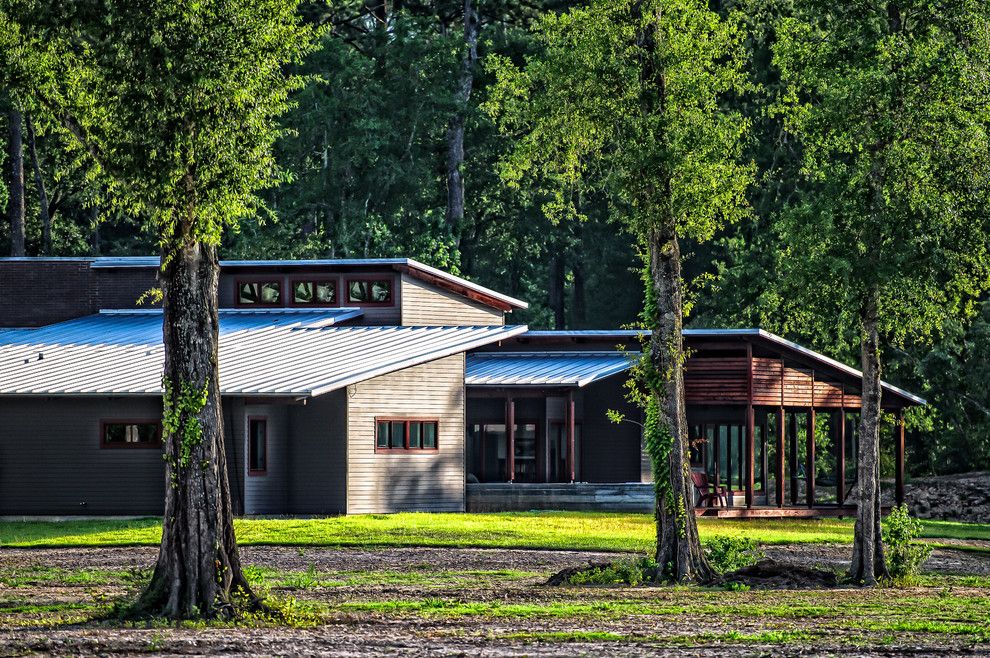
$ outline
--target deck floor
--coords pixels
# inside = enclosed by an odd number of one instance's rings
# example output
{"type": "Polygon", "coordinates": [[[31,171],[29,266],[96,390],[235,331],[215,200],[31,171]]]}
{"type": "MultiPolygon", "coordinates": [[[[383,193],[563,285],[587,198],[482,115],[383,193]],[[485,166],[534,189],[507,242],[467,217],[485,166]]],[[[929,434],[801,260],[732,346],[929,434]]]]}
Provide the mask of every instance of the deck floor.
{"type": "Polygon", "coordinates": [[[786,517],[803,518],[826,517],[856,517],[856,507],[851,505],[822,505],[813,507],[801,506],[788,506],[782,507],[758,505],[752,507],[739,506],[721,507],[704,507],[695,509],[696,516],[727,518],[782,518],[786,517]]]}

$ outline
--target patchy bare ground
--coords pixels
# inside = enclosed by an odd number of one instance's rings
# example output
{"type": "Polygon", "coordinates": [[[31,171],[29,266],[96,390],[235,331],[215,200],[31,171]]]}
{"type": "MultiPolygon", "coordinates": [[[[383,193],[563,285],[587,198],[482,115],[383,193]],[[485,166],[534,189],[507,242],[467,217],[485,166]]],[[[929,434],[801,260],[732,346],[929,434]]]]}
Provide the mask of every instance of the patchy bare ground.
{"type": "MultiPolygon", "coordinates": [[[[615,559],[615,554],[511,550],[429,549],[344,550],[247,546],[242,554],[261,585],[277,596],[292,596],[318,611],[319,623],[310,628],[126,628],[91,622],[109,600],[132,591],[157,554],[154,548],[73,549],[0,549],[0,655],[160,655],[511,656],[739,656],[990,655],[990,589],[986,580],[953,579],[950,575],[990,575],[990,556],[938,549],[927,569],[948,579],[909,590],[717,591],[694,588],[554,588],[543,585],[548,575],[570,565],[615,559]]],[[[768,556],[780,562],[841,569],[849,547],[797,545],[766,548],[768,556]]]]}

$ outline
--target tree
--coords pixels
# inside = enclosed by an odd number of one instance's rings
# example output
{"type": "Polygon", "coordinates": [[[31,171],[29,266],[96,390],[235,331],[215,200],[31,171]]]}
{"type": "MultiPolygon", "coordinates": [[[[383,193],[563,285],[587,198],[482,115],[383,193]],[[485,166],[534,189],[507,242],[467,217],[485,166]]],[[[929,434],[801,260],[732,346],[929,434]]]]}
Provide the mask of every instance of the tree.
{"type": "Polygon", "coordinates": [[[306,51],[312,32],[300,25],[295,0],[208,0],[189,4],[164,0],[116,1],[81,0],[70,4],[34,0],[3,0],[0,4],[0,63],[8,81],[59,124],[67,147],[89,159],[107,190],[107,202],[154,227],[161,247],[165,361],[162,383],[166,494],[162,543],[152,579],[135,606],[135,612],[181,618],[231,616],[239,602],[259,606],[242,572],[234,534],[221,421],[218,370],[217,248],[223,229],[258,210],[257,191],[280,181],[271,148],[280,132],[275,121],[289,106],[289,93],[302,84],[283,70],[306,51]]]}
{"type": "Polygon", "coordinates": [[[636,373],[638,399],[646,409],[646,444],[652,461],[656,491],[657,559],[666,580],[708,580],[713,574],[701,551],[693,510],[693,490],[690,477],[683,377],[684,355],[681,332],[684,313],[679,238],[687,236],[700,241],[710,238],[717,228],[746,214],[744,197],[752,178],[752,167],[738,161],[748,124],[737,112],[727,111],[721,104],[727,95],[746,90],[741,30],[734,14],[723,20],[700,0],[599,0],[588,7],[545,17],[535,29],[542,50],[520,69],[504,58],[494,58],[491,64],[499,79],[489,108],[504,130],[519,140],[503,171],[512,185],[532,175],[551,182],[554,190],[543,206],[546,213],[557,219],[580,217],[581,199],[595,190],[608,194],[613,214],[627,225],[642,248],[646,300],[643,321],[652,334],[636,373]]]}
{"type": "Polygon", "coordinates": [[[990,86],[990,14],[983,3],[970,0],[837,3],[806,0],[796,3],[796,17],[781,20],[773,58],[787,89],[778,107],[790,132],[802,140],[804,181],[799,199],[779,219],[776,229],[783,245],[780,273],[790,290],[794,325],[814,326],[821,334],[852,326],[858,331],[863,374],[858,473],[858,507],[850,577],[869,586],[888,577],[880,531],[879,434],[882,415],[881,354],[885,347],[937,335],[950,319],[971,315],[975,298],[990,280],[986,210],[990,185],[987,168],[990,86]]]}
{"type": "Polygon", "coordinates": [[[8,220],[10,224],[11,256],[16,257],[25,256],[25,183],[23,153],[23,129],[22,114],[12,100],[8,115],[8,138],[7,143],[9,175],[8,180],[8,205],[7,210],[8,220]]]}

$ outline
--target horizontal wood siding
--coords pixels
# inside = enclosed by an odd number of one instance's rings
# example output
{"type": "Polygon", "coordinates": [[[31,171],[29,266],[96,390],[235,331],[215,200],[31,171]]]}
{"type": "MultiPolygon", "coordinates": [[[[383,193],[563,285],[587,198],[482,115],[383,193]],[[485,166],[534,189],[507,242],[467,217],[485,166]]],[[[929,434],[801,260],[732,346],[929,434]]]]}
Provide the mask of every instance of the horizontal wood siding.
{"type": "Polygon", "coordinates": [[[347,410],[346,391],[339,390],[311,400],[306,405],[289,407],[290,440],[289,445],[289,514],[343,514],[346,510],[346,416],[347,410]]]}
{"type": "Polygon", "coordinates": [[[289,485],[288,480],[288,408],[284,405],[244,405],[241,424],[244,430],[239,434],[245,457],[243,461],[244,493],[244,513],[248,515],[281,514],[288,512],[287,507],[289,485]],[[264,417],[267,421],[267,472],[263,475],[250,475],[247,460],[250,425],[249,418],[264,417]]]}
{"type": "Polygon", "coordinates": [[[819,374],[810,370],[782,364],[779,358],[756,357],[753,361],[754,404],[760,406],[807,407],[811,405],[813,391],[815,407],[821,408],[860,407],[860,396],[844,389],[842,384],[821,379],[819,374]]]}
{"type": "Polygon", "coordinates": [[[464,355],[460,354],[352,385],[347,388],[348,469],[347,474],[347,513],[385,513],[401,511],[463,511],[465,482],[464,445],[465,428],[464,355]],[[404,417],[439,418],[438,451],[375,453],[375,417],[404,417]]]}
{"type": "Polygon", "coordinates": [[[63,399],[21,398],[0,400],[0,515],[161,515],[164,502],[164,464],[160,448],[127,448],[105,449],[100,447],[100,421],[114,419],[156,419],[162,417],[161,401],[155,398],[103,399],[63,399]]]}
{"type": "Polygon", "coordinates": [[[747,369],[747,359],[735,357],[727,358],[693,357],[687,361],[684,374],[686,401],[690,403],[745,403],[748,398],[747,369]]]}
{"type": "Polygon", "coordinates": [[[401,277],[401,324],[408,326],[495,326],[504,324],[504,316],[501,311],[470,300],[462,296],[425,283],[407,275],[401,277]]]}

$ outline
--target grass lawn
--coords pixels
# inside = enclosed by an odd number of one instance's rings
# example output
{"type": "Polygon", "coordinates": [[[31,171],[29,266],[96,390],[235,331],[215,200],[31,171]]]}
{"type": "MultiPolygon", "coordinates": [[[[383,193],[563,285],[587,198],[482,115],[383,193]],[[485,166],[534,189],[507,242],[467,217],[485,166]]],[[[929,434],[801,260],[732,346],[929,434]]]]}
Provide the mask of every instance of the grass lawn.
{"type": "MultiPolygon", "coordinates": [[[[619,551],[648,551],[654,543],[653,519],[650,515],[583,512],[531,512],[527,513],[454,514],[407,513],[388,515],[365,515],[316,519],[242,519],[235,522],[239,544],[248,545],[400,547],[405,546],[430,546],[619,551]]],[[[0,547],[66,547],[156,545],[160,539],[160,519],[39,522],[0,521],[0,547]]],[[[702,518],[699,522],[702,539],[723,536],[746,536],[766,545],[800,543],[851,543],[854,523],[849,519],[762,519],[740,520],[702,518]]],[[[924,521],[923,536],[935,539],[990,540],[990,524],[924,521]]]]}

